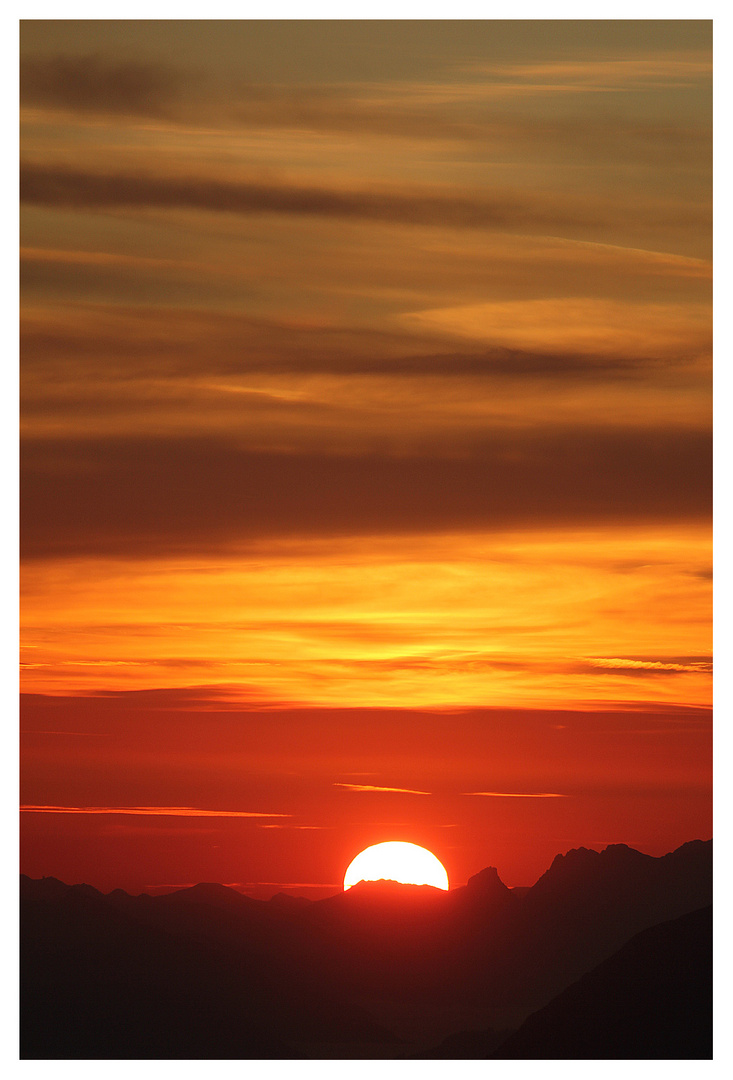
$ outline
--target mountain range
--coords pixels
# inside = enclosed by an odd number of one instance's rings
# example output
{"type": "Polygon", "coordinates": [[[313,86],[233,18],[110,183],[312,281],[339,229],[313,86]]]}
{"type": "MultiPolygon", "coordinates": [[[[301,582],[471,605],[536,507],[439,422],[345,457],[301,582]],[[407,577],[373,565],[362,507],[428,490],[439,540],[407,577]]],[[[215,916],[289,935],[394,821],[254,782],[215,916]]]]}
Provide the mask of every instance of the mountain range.
{"type": "Polygon", "coordinates": [[[279,894],[268,901],[255,900],[221,884],[205,883],[159,896],[102,893],[88,885],[67,885],[53,878],[21,878],[21,1058],[236,1059],[405,1058],[711,1057],[711,965],[712,841],[695,840],[662,857],[654,858],[624,845],[611,845],[600,852],[579,848],[559,856],[531,889],[509,890],[491,866],[451,891],[386,882],[365,882],[318,902],[279,894]]]}

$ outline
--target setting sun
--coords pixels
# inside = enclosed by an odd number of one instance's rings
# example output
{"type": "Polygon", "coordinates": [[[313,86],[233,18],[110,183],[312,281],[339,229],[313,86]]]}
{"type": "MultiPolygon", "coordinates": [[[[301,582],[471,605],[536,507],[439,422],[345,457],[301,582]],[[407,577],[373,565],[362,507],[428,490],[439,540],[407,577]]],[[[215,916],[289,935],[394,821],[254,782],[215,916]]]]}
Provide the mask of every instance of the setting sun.
{"type": "Polygon", "coordinates": [[[445,869],[436,856],[426,849],[415,844],[404,842],[384,842],[368,847],[356,856],[347,869],[344,879],[344,891],[363,880],[392,880],[405,884],[428,885],[444,890],[449,890],[449,881],[445,869]]]}

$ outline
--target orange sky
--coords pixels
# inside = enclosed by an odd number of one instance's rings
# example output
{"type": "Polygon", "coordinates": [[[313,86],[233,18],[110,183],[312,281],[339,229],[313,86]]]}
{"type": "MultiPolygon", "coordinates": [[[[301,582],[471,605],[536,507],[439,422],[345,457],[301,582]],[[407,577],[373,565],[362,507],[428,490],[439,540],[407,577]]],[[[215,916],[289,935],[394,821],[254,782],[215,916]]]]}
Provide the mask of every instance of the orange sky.
{"type": "Polygon", "coordinates": [[[133,890],[208,880],[235,883],[260,896],[282,885],[336,887],[359,848],[388,839],[412,840],[435,850],[456,885],[491,863],[508,884],[531,884],[558,851],[623,841],[655,855],[710,832],[711,578],[711,24],[707,22],[23,22],[21,27],[22,785],[23,871],[133,890]]]}

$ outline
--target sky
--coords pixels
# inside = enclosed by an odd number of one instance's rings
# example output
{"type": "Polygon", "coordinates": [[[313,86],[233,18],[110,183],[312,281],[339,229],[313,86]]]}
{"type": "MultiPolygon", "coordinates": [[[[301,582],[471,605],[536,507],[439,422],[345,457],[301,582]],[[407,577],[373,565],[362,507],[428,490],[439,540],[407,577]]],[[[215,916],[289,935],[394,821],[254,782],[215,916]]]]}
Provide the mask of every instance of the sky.
{"type": "Polygon", "coordinates": [[[386,840],[409,840],[434,850],[455,886],[490,864],[508,885],[532,885],[559,851],[624,842],[656,856],[711,833],[711,23],[704,21],[33,21],[21,23],[21,804],[21,870],[135,893],[215,879],[262,897],[285,888],[315,897],[339,889],[347,865],[363,847],[386,840]]]}

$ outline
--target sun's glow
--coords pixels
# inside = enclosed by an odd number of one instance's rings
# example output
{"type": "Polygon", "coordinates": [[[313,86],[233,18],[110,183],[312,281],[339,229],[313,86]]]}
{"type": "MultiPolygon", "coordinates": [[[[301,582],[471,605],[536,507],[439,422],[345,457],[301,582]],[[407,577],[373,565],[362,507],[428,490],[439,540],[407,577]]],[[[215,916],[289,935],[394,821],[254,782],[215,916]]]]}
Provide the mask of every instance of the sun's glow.
{"type": "Polygon", "coordinates": [[[366,848],[350,863],[344,878],[344,887],[345,891],[362,880],[392,880],[405,884],[428,885],[444,890],[449,890],[449,880],[445,869],[435,855],[425,848],[411,843],[393,841],[380,843],[366,848]]]}

